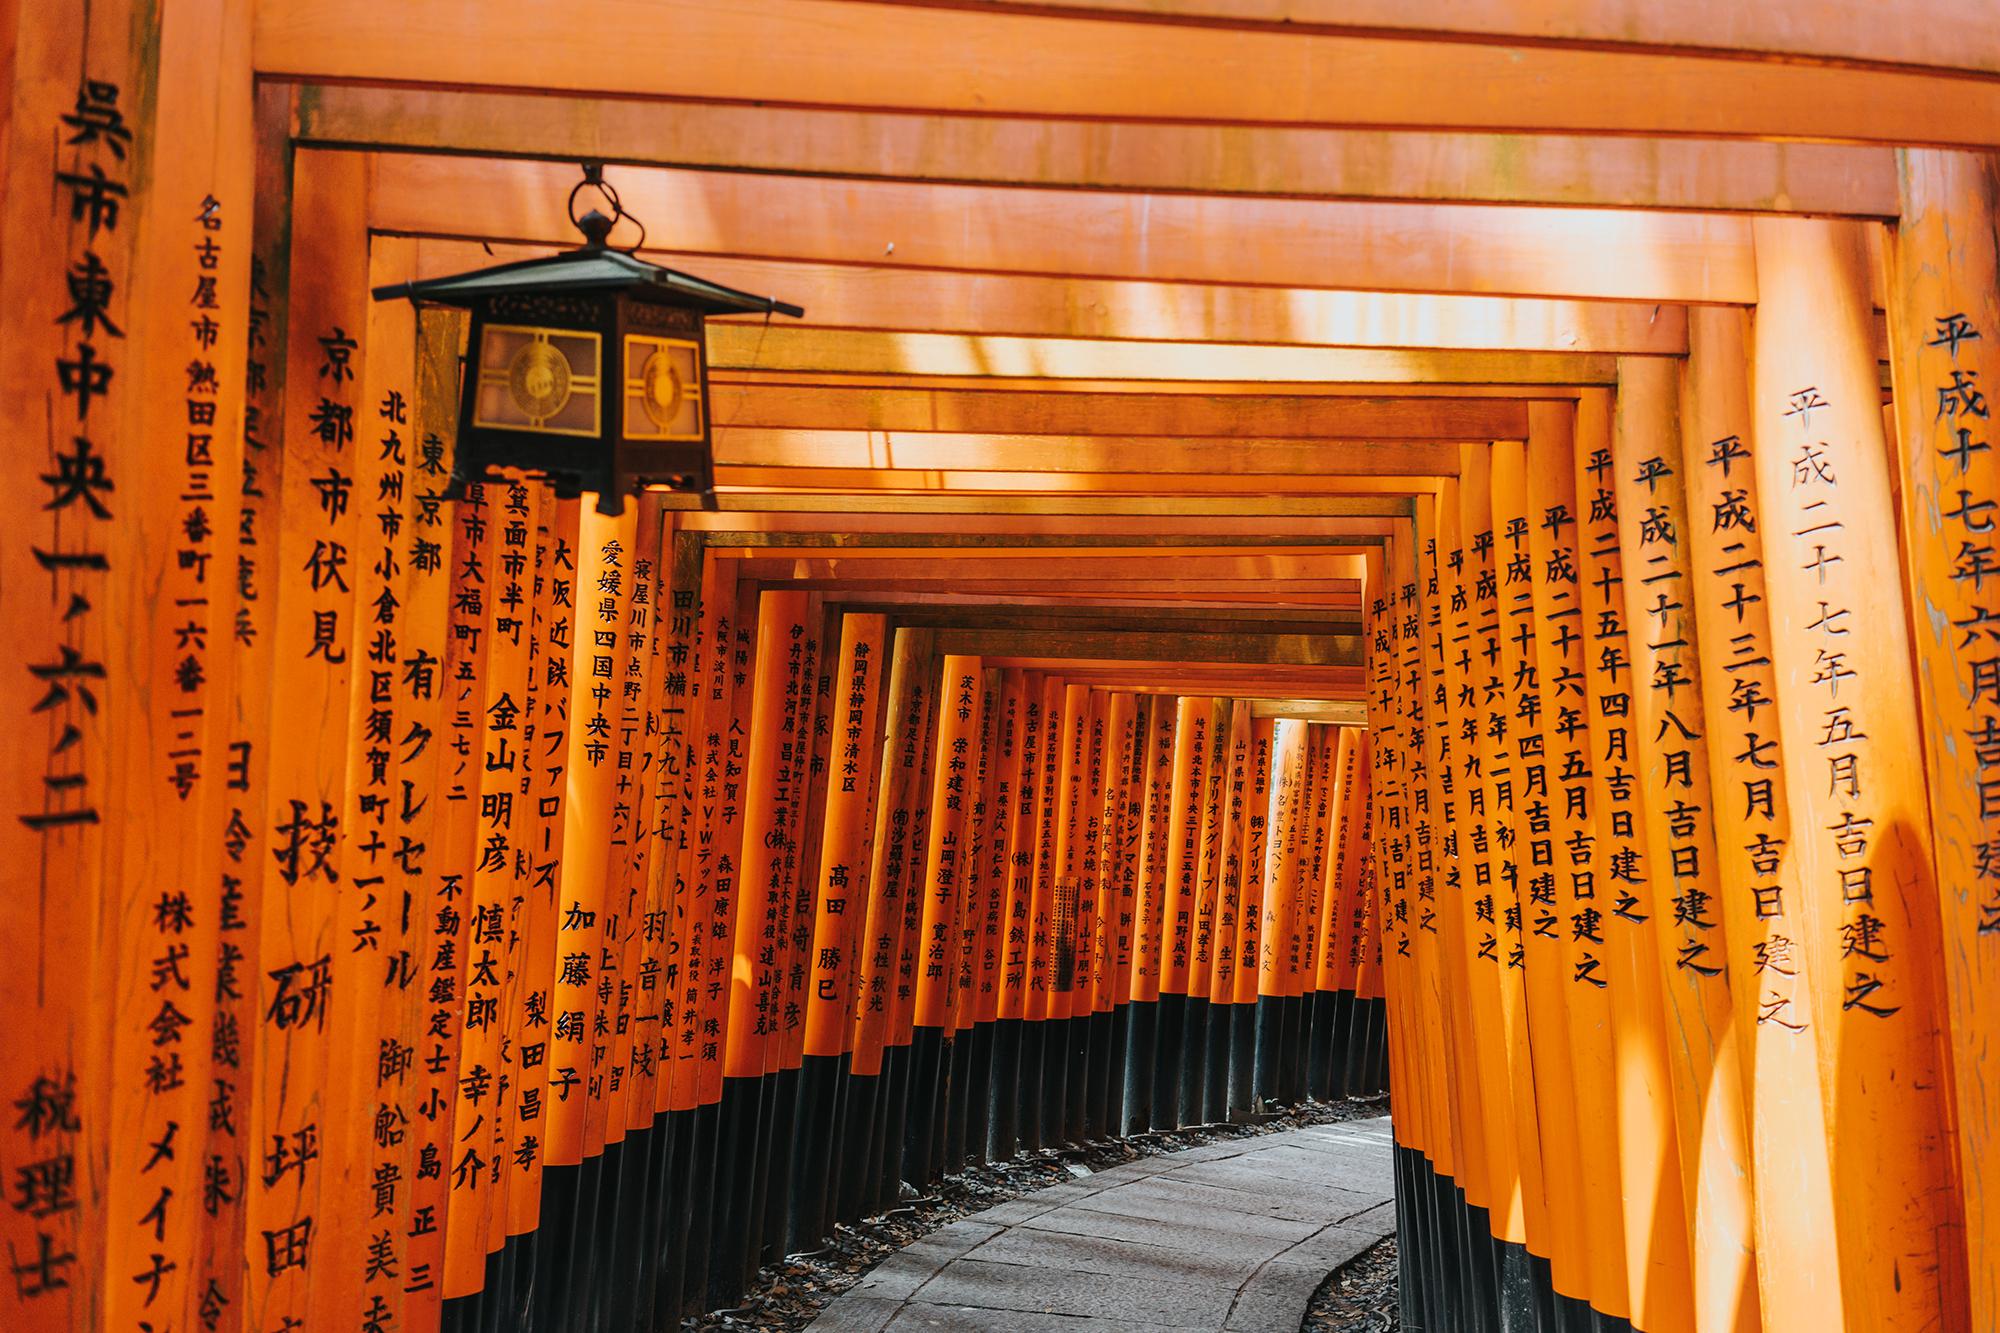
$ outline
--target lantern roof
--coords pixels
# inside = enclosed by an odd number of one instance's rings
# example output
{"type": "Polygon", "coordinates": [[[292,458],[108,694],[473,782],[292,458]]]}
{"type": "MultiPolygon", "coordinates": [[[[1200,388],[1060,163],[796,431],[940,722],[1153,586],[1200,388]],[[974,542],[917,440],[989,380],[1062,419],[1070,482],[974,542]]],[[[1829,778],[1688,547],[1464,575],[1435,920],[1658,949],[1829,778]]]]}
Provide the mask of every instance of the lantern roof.
{"type": "Polygon", "coordinates": [[[708,315],[775,313],[802,318],[803,308],[774,298],[748,293],[652,263],[602,243],[601,233],[586,224],[602,215],[592,214],[584,220],[588,244],[559,254],[498,265],[465,273],[374,288],[375,299],[407,298],[467,308],[494,296],[553,293],[625,294],[640,300],[696,308],[708,315]]]}

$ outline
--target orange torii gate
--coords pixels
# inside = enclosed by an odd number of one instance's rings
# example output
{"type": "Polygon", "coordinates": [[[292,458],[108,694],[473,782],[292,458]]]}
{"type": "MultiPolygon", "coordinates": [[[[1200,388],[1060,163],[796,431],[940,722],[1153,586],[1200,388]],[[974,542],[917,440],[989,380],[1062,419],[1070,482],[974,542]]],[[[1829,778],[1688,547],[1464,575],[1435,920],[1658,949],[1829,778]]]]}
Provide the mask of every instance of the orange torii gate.
{"type": "Polygon", "coordinates": [[[626,7],[608,45],[547,0],[504,0],[474,28],[454,4],[90,0],[80,9],[0,4],[0,327],[16,369],[0,399],[18,470],[1,557],[11,882],[0,907],[21,956],[0,987],[16,1037],[0,1067],[0,1301],[5,1327],[601,1327],[733,1303],[760,1264],[976,1157],[1226,1118],[1394,1082],[1408,1322],[1490,1327],[1977,1328],[1996,1323],[1992,1044],[2000,930],[1992,466],[2000,45],[1976,0],[1678,6],[1063,0],[1031,7],[809,0],[626,7]],[[464,319],[368,298],[369,288],[543,253],[572,239],[558,202],[581,160],[608,161],[654,259],[804,300],[796,328],[723,319],[706,335],[716,493],[646,493],[615,516],[530,474],[454,486],[464,319]]]}

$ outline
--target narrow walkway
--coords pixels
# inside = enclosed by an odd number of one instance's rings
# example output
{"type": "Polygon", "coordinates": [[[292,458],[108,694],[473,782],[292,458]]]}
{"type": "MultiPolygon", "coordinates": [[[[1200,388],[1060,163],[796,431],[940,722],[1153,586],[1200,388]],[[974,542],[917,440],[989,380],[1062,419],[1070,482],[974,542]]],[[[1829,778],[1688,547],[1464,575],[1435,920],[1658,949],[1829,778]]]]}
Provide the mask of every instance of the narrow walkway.
{"type": "Polygon", "coordinates": [[[1384,1116],[1240,1140],[1132,1162],[965,1217],[894,1254],[811,1324],[812,1333],[879,1333],[883,1330],[976,1330],[980,1333],[1135,1333],[1195,1329],[1234,1333],[1296,1333],[1313,1292],[1330,1271],[1395,1230],[1390,1120],[1384,1116]]]}

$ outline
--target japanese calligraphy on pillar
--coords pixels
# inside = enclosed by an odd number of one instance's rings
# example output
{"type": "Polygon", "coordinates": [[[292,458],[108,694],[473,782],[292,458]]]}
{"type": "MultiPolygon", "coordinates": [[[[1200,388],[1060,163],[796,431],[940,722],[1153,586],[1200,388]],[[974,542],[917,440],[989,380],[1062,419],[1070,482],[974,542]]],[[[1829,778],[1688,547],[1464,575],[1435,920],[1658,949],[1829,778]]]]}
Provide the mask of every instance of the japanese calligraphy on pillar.
{"type": "MultiPolygon", "coordinates": [[[[6,753],[4,847],[11,875],[0,918],[18,955],[0,990],[20,1037],[0,1063],[0,1145],[10,1186],[0,1216],[0,1321],[27,1329],[78,1327],[113,1286],[122,1317],[162,1300],[178,1314],[187,1277],[182,1235],[192,1200],[145,1218],[197,1148],[173,1135],[157,1150],[163,1127],[184,1120],[189,1141],[198,1131],[187,1109],[203,1069],[197,1027],[182,1041],[193,1001],[174,981],[150,990],[149,960],[187,944],[194,916],[149,917],[145,879],[128,888],[117,851],[128,834],[144,842],[164,756],[144,746],[142,718],[172,687],[151,661],[172,643],[158,638],[117,658],[122,586],[141,587],[147,551],[119,536],[138,532],[148,463],[172,476],[180,441],[154,465],[139,419],[158,390],[133,381],[144,342],[135,301],[134,214],[154,200],[129,194],[154,144],[136,88],[151,77],[133,49],[129,8],[110,4],[94,24],[51,33],[28,12],[9,20],[9,85],[0,92],[10,130],[0,197],[41,202],[8,210],[0,245],[6,256],[0,334],[15,370],[0,395],[16,472],[1,510],[9,521],[0,596],[10,629],[2,688],[14,737],[6,753]],[[147,785],[136,810],[119,800],[119,778],[147,785]],[[106,998],[129,986],[135,993],[115,1022],[106,998]],[[119,946],[82,974],[102,934],[119,946]]],[[[171,398],[159,406],[162,430],[174,427],[171,398]]],[[[206,894],[197,894],[208,930],[214,925],[206,894]]]]}
{"type": "Polygon", "coordinates": [[[1023,672],[1010,667],[1001,673],[991,731],[991,752],[985,798],[987,821],[982,858],[985,862],[986,902],[978,975],[980,1022],[991,1022],[1001,1017],[1013,899],[1014,876],[1011,857],[1018,811],[1018,794],[1023,778],[1024,717],[1029,693],[1023,672]]]}
{"type": "Polygon", "coordinates": [[[825,811],[826,830],[821,843],[818,897],[804,1055],[830,1058],[844,1053],[855,974],[854,960],[867,910],[874,791],[878,762],[886,616],[850,615],[843,618],[838,664],[841,687],[835,698],[835,747],[825,811]]]}
{"type": "Polygon", "coordinates": [[[250,1277],[245,1299],[249,1319],[272,1323],[306,1316],[312,1258],[321,1214],[318,1088],[328,1065],[327,1025],[334,1001],[333,950],[347,945],[335,937],[335,904],[345,884],[340,848],[347,766],[348,698],[354,677],[356,548],[360,520],[350,501],[364,411],[358,333],[365,323],[364,170],[349,160],[306,158],[297,168],[284,422],[283,525],[278,535],[274,681],[271,702],[274,725],[287,724],[290,744],[274,748],[269,765],[264,838],[270,854],[257,967],[259,1004],[251,1111],[253,1158],[246,1196],[250,1277]]]}
{"type": "MultiPolygon", "coordinates": [[[[1901,558],[1871,333],[1865,234],[1855,224],[1759,219],[1755,225],[1760,299],[1754,322],[1754,469],[1763,517],[1764,569],[1798,884],[1815,956],[1838,958],[1837,974],[1815,977],[1815,1039],[1831,1084],[1828,1123],[1842,1205],[1869,1222],[1839,1228],[1844,1308],[1848,1321],[1895,1330],[1927,1322],[1964,1323],[1965,1266],[1958,1261],[1957,1191],[1947,1128],[1943,953],[1922,768],[1924,749],[1901,587],[1887,576],[1901,558]],[[1890,1257],[1920,1237],[1941,1262],[1913,1273],[1890,1257]]],[[[1978,382],[1946,372],[1929,402],[1897,404],[1900,413],[1930,413],[1941,437],[1929,450],[1956,446],[1955,423],[1981,437],[1978,382]]],[[[1951,547],[1952,568],[1964,573],[1986,559],[1975,533],[1951,547]]]]}
{"type": "Polygon", "coordinates": [[[1950,1038],[1956,1063],[1957,1135],[1971,1269],[1970,1313],[1975,1326],[2000,1321],[2000,1271],[1980,1259],[2000,1244],[2000,1085],[1964,1074],[1985,1058],[2000,1021],[2000,713],[2000,463],[1995,453],[1991,396],[2000,378],[2000,258],[1994,232],[2000,185],[1991,155],[1912,149],[1900,151],[1902,211],[1891,248],[1890,323],[1901,463],[1903,530],[1908,552],[1919,693],[1926,733],[1931,827],[1937,867],[1950,1038]]]}
{"type": "Polygon", "coordinates": [[[543,1165],[546,1161],[547,1058],[553,1018],[549,1005],[553,983],[568,770],[568,717],[575,609],[576,552],[581,500],[556,498],[545,488],[537,488],[534,572],[529,623],[529,684],[522,735],[524,834],[516,851],[517,897],[524,899],[510,939],[510,1027],[504,1047],[512,1086],[508,1206],[508,1234],[523,1234],[539,1223],[543,1165]]]}
{"type": "MultiPolygon", "coordinates": [[[[399,1313],[403,1245],[389,1218],[395,1209],[375,1210],[376,1153],[385,1153],[388,1171],[398,1173],[403,1144],[376,1145],[364,1131],[383,1097],[407,1085],[414,1049],[404,1035],[413,1012],[405,999],[415,979],[408,937],[407,872],[397,863],[400,817],[412,813],[393,790],[392,766],[406,733],[397,729],[404,612],[412,597],[413,573],[400,546],[411,511],[410,466],[416,460],[410,408],[417,338],[412,308],[374,304],[368,309],[355,471],[336,501],[359,512],[352,565],[356,614],[352,640],[356,687],[349,693],[347,794],[341,813],[340,857],[348,877],[334,916],[333,990],[343,997],[329,1018],[332,1049],[375,1052],[378,1059],[330,1060],[322,1108],[323,1124],[348,1128],[322,1135],[320,1149],[326,1216],[351,1219],[339,1232],[323,1227],[324,1257],[311,1271],[311,1304],[344,1324],[359,1324],[364,1312],[379,1322],[399,1313]],[[358,1269],[349,1258],[362,1254],[365,1234],[368,1258],[358,1269]]],[[[401,279],[410,273],[410,243],[386,239],[371,256],[371,280],[401,279]]],[[[444,589],[430,587],[441,607],[444,589]]]]}
{"type": "Polygon", "coordinates": [[[637,513],[608,518],[593,510],[582,516],[578,536],[574,644],[569,678],[568,775],[563,859],[560,875],[548,1053],[546,1160],[555,1165],[578,1165],[587,1151],[587,1101],[602,1094],[595,1070],[603,1037],[598,983],[607,939],[606,917],[611,914],[607,866],[615,796],[612,692],[627,662],[622,627],[630,595],[628,558],[636,538],[637,513]]]}
{"type": "Polygon", "coordinates": [[[1656,919],[1673,1104],[1678,1125],[1685,1197],[1695,1202],[1692,1252],[1696,1313],[1702,1324],[1729,1318],[1755,1300],[1754,1240],[1749,1183],[1752,1168],[1744,1116],[1742,1047],[1734,1020],[1717,864],[1710,763],[1680,452],[1677,366],[1629,357],[1621,362],[1613,461],[1635,697],[1640,780],[1656,890],[1665,896],[1656,919]]]}

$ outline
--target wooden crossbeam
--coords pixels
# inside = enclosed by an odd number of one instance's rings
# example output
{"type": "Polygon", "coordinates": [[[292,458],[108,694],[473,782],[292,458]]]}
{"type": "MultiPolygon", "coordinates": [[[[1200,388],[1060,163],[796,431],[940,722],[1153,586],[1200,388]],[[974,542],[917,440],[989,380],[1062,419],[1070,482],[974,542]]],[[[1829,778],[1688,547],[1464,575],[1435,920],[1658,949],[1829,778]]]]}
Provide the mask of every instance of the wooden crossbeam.
{"type": "Polygon", "coordinates": [[[979,608],[996,608],[1003,613],[1012,609],[1031,608],[1085,616],[1101,613],[1138,617],[1136,624],[1150,623],[1150,616],[1186,614],[1198,620],[1205,617],[1217,624],[1228,623],[1232,617],[1250,617],[1268,625],[1302,623],[1284,632],[1321,632],[1324,626],[1346,624],[1357,612],[1344,606],[1293,604],[1270,610],[1267,605],[1191,598],[1161,599],[1108,596],[1084,602],[1051,593],[1013,593],[910,591],[885,592],[852,588],[822,593],[823,602],[859,609],[898,608],[900,614],[922,616],[926,607],[946,616],[959,617],[979,608]]]}
{"type": "Polygon", "coordinates": [[[1258,608],[1196,608],[1183,606],[1098,604],[1085,606],[956,601],[946,604],[884,598],[869,600],[866,595],[826,594],[825,601],[855,612],[878,612],[894,616],[898,625],[940,629],[1113,631],[1159,633],[1201,632],[1282,635],[1354,635],[1361,632],[1359,619],[1345,611],[1287,608],[1276,612],[1258,608]]]}
{"type": "Polygon", "coordinates": [[[1333,473],[1315,476],[1207,471],[1171,473],[970,471],[924,469],[759,467],[723,466],[714,469],[718,492],[734,488],[813,493],[873,491],[904,494],[949,491],[971,494],[1140,494],[1162,496],[1215,496],[1223,493],[1317,495],[1411,495],[1435,492],[1439,480],[1436,474],[1365,474],[1333,473]]]}
{"type": "MultiPolygon", "coordinates": [[[[648,250],[645,257],[743,290],[778,293],[807,311],[797,326],[892,332],[932,332],[1158,342],[1212,342],[1298,346],[1414,348],[1685,355],[1687,325],[1683,309],[1621,302],[1337,291],[1304,288],[948,272],[749,259],[648,250]]],[[[441,276],[555,252],[551,247],[425,239],[416,243],[420,277],[441,276]]]]}
{"type": "Polygon", "coordinates": [[[1269,385],[1303,383],[1547,386],[1615,385],[1617,357],[1550,352],[1442,351],[1196,344],[941,334],[901,334],[717,323],[707,337],[713,365],[723,369],[977,378],[983,376],[1198,382],[1209,379],[1269,385]]]}
{"type": "MultiPolygon", "coordinates": [[[[1398,40],[1246,28],[802,0],[688,0],[665,13],[647,0],[601,0],[582,24],[570,2],[518,0],[486,6],[471,24],[462,0],[408,0],[393,6],[332,6],[316,0],[264,0],[254,9],[253,59],[258,73],[311,81],[364,81],[1007,115],[1360,127],[1639,134],[1988,146],[2000,141],[2000,83],[1905,70],[1439,40],[1398,40]]],[[[1924,26],[1898,5],[1867,33],[1924,26]]],[[[1993,22],[1972,0],[1957,0],[1977,41],[1993,22]]],[[[1696,6],[1692,23],[1728,32],[1715,3],[1696,6]]]]}
{"type": "Polygon", "coordinates": [[[1358,667],[1361,661],[1361,638],[1357,635],[1276,635],[1244,632],[1210,633],[1188,630],[1156,631],[957,628],[937,631],[938,652],[999,656],[1030,656],[1105,661],[1199,662],[1217,664],[1251,664],[1276,667],[1358,667]]]}
{"type": "MultiPolygon", "coordinates": [[[[1432,383],[1420,380],[1361,382],[1286,380],[1277,388],[1270,382],[1217,379],[1112,379],[1047,374],[923,375],[901,372],[765,371],[721,367],[711,371],[711,387],[742,385],[770,389],[815,388],[1032,393],[1043,395],[1076,394],[1138,394],[1228,398],[1257,397],[1432,400],[1572,401],[1600,389],[1589,385],[1561,383],[1508,384],[1477,382],[1432,383]]],[[[1394,432],[1339,432],[1390,438],[1394,432]]]]}
{"type": "Polygon", "coordinates": [[[1223,562],[1270,561],[1254,570],[1261,577],[1284,577],[1289,570],[1324,572],[1329,563],[1358,578],[1361,560],[1380,543],[1346,544],[1294,543],[1280,540],[1219,544],[1170,538],[1141,541],[994,540],[964,539],[957,534],[931,534],[919,539],[878,540],[854,539],[841,532],[771,538],[762,534],[705,534],[701,544],[712,558],[747,562],[838,560],[860,565],[908,562],[921,553],[922,559],[963,567],[1000,561],[1018,567],[1055,560],[1101,563],[1212,560],[1223,562]]]}
{"type": "Polygon", "coordinates": [[[1124,473],[1139,477],[1161,474],[1324,477],[1457,475],[1458,445],[1423,441],[1207,439],[1196,436],[1121,437],[1045,435],[974,435],[958,433],[725,428],[713,432],[717,468],[873,469],[882,472],[936,471],[942,473],[1124,473]]]}
{"type": "Polygon", "coordinates": [[[1224,395],[1154,392],[1035,392],[998,388],[929,388],[913,378],[892,386],[794,383],[758,376],[750,381],[712,381],[713,418],[724,429],[970,433],[1001,436],[1136,437],[1478,441],[1526,438],[1528,408],[1526,400],[1350,397],[1272,392],[1224,395]]]}
{"type": "Polygon", "coordinates": [[[1366,706],[1358,701],[1271,698],[1254,701],[1250,710],[1253,717],[1291,718],[1330,725],[1366,726],[1366,706]]]}
{"type": "MultiPolygon", "coordinates": [[[[1109,495],[917,493],[855,493],[843,495],[726,491],[715,496],[715,508],[724,513],[752,512],[817,513],[834,506],[842,514],[1017,515],[1080,517],[1112,516],[1157,517],[1205,516],[1326,517],[1361,515],[1405,520],[1412,508],[1408,497],[1335,495],[1109,495]]],[[[666,499],[667,509],[694,509],[702,503],[697,497],[680,496],[666,499]]]]}
{"type": "MultiPolygon", "coordinates": [[[[1318,517],[1178,515],[1159,516],[1101,515],[1087,518],[1029,513],[954,514],[949,521],[953,532],[1011,540],[1039,537],[1073,539],[1085,534],[1130,538],[1174,534],[1214,541],[1234,540],[1313,539],[1355,542],[1381,539],[1391,532],[1394,520],[1384,517],[1318,517]]],[[[831,497],[820,512],[684,512],[676,515],[676,528],[693,531],[748,530],[771,535],[815,535],[839,526],[847,532],[897,536],[928,532],[940,525],[938,517],[917,513],[855,513],[842,508],[843,497],[831,497]]]]}
{"type": "Polygon", "coordinates": [[[845,578],[797,577],[771,580],[791,589],[819,592],[846,589],[892,592],[949,590],[997,594],[1025,593],[1093,602],[1112,595],[1169,600],[1196,598],[1246,605],[1311,605],[1357,610],[1361,604],[1360,583],[1351,579],[1291,579],[1277,585],[1267,580],[1236,578],[1185,579],[1173,581],[1170,593],[1163,591],[1162,575],[1097,578],[1086,583],[1057,581],[1048,578],[960,577],[948,585],[935,576],[892,578],[872,574],[845,578]]]}
{"type": "Polygon", "coordinates": [[[980,582],[1073,584],[1101,580],[1147,578],[1172,581],[1175,585],[1223,581],[1264,582],[1274,584],[1327,584],[1344,591],[1360,587],[1362,556],[1349,554],[1290,555],[1248,551],[1239,554],[1193,555],[1177,552],[1151,552],[1139,555],[1066,554],[969,552],[966,559],[950,559],[947,551],[928,551],[918,555],[896,550],[842,551],[837,554],[736,552],[713,552],[738,559],[741,578],[838,582],[844,579],[971,586],[980,582]]]}
{"type": "MultiPolygon", "coordinates": [[[[647,244],[675,252],[912,268],[1334,289],[1744,304],[1756,299],[1748,219],[1718,215],[1059,191],[628,168],[609,173],[629,211],[645,222],[647,244]]],[[[573,164],[413,154],[376,155],[370,221],[379,230],[425,236],[570,245],[577,238],[565,205],[578,174],[573,164]]]]}
{"type": "Polygon", "coordinates": [[[1037,436],[1174,436],[1252,440],[1519,440],[1528,436],[1528,403],[1500,398],[1369,398],[1267,391],[1259,394],[1200,394],[1193,392],[1033,392],[1008,388],[925,388],[924,381],[906,377],[900,384],[798,384],[775,376],[723,381],[719,376],[709,384],[718,428],[780,430],[879,430],[1037,436]]]}
{"type": "Polygon", "coordinates": [[[1178,695],[1207,694],[1249,698],[1317,697],[1332,700],[1360,700],[1365,686],[1359,666],[1329,666],[1311,667],[1183,662],[1128,662],[998,654],[987,657],[985,665],[1045,672],[1061,676],[1068,683],[1178,695]]]}
{"type": "Polygon", "coordinates": [[[292,131],[300,143],[328,147],[545,159],[923,182],[1330,199],[1535,204],[1565,207],[1673,209],[1887,218],[1897,211],[1893,153],[1887,148],[1716,140],[1651,140],[1551,134],[1518,135],[1014,118],[606,96],[328,84],[298,89],[292,131]]]}
{"type": "Polygon", "coordinates": [[[904,555],[917,550],[939,552],[942,558],[1006,559],[1055,553],[1094,556],[1162,554],[1236,555],[1249,551],[1286,555],[1365,554],[1382,546],[1380,537],[1357,539],[1300,536],[1288,531],[1217,537],[1157,529],[1133,535],[1112,535],[1094,530],[1059,534],[978,532],[956,522],[944,531],[934,525],[894,532],[863,528],[832,518],[807,531],[784,531],[753,527],[721,514],[691,514],[675,521],[676,532],[693,535],[701,547],[725,559],[753,553],[847,554],[864,558],[880,555],[904,555]]]}
{"type": "Polygon", "coordinates": [[[1500,44],[1679,54],[1706,53],[1746,61],[1830,63],[1865,68],[1912,68],[1959,74],[2000,74],[2000,15],[1984,0],[1770,0],[1754,5],[1697,0],[1662,5],[1650,0],[1585,0],[1557,5],[1523,5],[1517,0],[1038,0],[1032,7],[1013,0],[887,0],[891,3],[994,10],[1035,9],[1095,17],[1154,19],[1227,26],[1282,26],[1285,31],[1418,38],[1443,37],[1500,44]]]}

